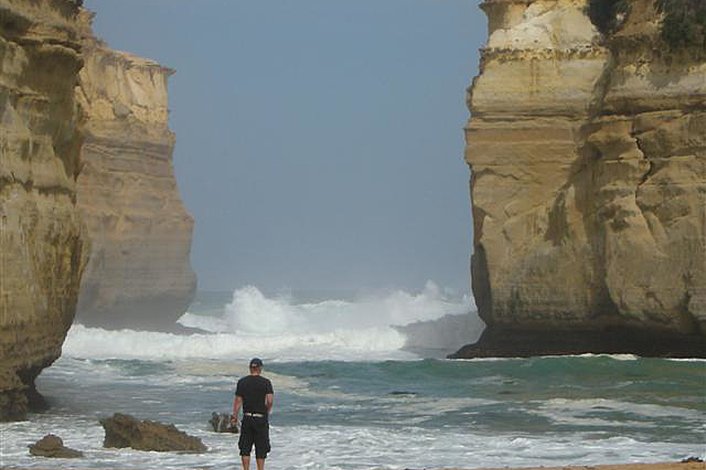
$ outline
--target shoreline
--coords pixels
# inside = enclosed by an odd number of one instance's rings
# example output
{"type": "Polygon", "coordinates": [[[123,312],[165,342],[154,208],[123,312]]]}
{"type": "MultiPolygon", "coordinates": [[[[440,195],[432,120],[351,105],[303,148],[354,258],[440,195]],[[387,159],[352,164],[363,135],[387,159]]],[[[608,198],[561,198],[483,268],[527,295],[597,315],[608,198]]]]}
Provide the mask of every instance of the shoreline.
{"type": "MultiPolygon", "coordinates": [[[[706,470],[706,462],[678,462],[638,463],[613,464],[583,465],[552,466],[522,467],[504,467],[500,468],[486,467],[448,467],[433,469],[436,470],[706,470]]],[[[414,467],[409,467],[404,470],[428,470],[426,469],[418,469],[414,467]]]]}
{"type": "MultiPolygon", "coordinates": [[[[614,464],[584,465],[548,466],[524,467],[448,467],[430,469],[432,468],[405,467],[405,470],[706,470],[706,462],[660,462],[658,463],[636,463],[614,464]]],[[[24,470],[28,469],[39,470],[55,470],[63,467],[50,467],[4,466],[0,465],[0,470],[24,470]]],[[[146,467],[140,470],[162,470],[162,467],[146,467]]],[[[236,468],[240,468],[240,463],[238,460],[236,468]]],[[[58,462],[63,459],[57,459],[58,462]]]]}

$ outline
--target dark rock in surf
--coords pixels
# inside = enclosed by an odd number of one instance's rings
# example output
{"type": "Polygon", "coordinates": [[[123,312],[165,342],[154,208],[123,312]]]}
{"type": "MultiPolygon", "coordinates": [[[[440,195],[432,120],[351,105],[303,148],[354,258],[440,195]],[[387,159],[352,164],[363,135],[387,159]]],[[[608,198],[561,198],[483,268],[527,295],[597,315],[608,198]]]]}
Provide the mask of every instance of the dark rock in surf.
{"type": "Polygon", "coordinates": [[[396,397],[410,398],[418,396],[416,392],[400,391],[396,390],[388,393],[389,396],[396,397]]]}
{"type": "Polygon", "coordinates": [[[232,414],[222,413],[220,414],[213,411],[211,419],[210,418],[209,422],[214,432],[225,433],[238,433],[237,425],[231,422],[232,418],[232,414]]]}
{"type": "Polygon", "coordinates": [[[200,439],[189,435],[179,430],[174,426],[146,420],[140,421],[131,416],[117,413],[109,418],[104,418],[99,421],[105,430],[104,448],[121,448],[130,447],[136,450],[164,452],[175,451],[199,453],[208,450],[200,439]]]}
{"type": "Polygon", "coordinates": [[[53,458],[80,458],[84,456],[82,452],[64,446],[63,441],[60,437],[52,434],[48,434],[34,444],[28,446],[30,454],[34,456],[53,458]]]}
{"type": "Polygon", "coordinates": [[[464,359],[482,357],[525,357],[551,355],[576,355],[590,353],[619,354],[633,354],[645,357],[706,358],[706,342],[702,336],[622,327],[612,327],[592,330],[541,330],[531,331],[519,329],[510,329],[490,328],[485,330],[477,343],[465,346],[448,357],[454,359],[464,359]]]}

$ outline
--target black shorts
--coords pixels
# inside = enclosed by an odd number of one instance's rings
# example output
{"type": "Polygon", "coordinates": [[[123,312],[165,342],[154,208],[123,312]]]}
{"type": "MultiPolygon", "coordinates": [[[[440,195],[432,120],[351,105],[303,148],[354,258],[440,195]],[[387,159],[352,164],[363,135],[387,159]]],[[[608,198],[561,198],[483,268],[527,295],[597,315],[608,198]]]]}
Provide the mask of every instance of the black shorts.
{"type": "Polygon", "coordinates": [[[267,453],[270,451],[269,428],[268,418],[264,417],[260,417],[244,416],[241,424],[240,435],[238,444],[241,456],[250,456],[253,444],[255,445],[256,454],[256,458],[263,459],[267,457],[267,453]]]}

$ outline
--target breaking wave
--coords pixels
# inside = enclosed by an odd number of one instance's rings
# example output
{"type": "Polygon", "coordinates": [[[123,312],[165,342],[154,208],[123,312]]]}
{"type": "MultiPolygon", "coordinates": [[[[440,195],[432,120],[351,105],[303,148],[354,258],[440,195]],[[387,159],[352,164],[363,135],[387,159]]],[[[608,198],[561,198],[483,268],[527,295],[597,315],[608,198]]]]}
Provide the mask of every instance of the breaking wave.
{"type": "Polygon", "coordinates": [[[318,302],[300,303],[288,296],[268,297],[253,285],[234,290],[231,303],[225,304],[222,315],[205,315],[201,312],[188,312],[178,320],[180,325],[201,331],[187,335],[129,330],[113,331],[74,325],[70,331],[64,346],[64,355],[71,357],[163,360],[195,358],[206,359],[243,359],[256,355],[276,361],[416,359],[415,355],[403,350],[408,338],[396,327],[470,313],[474,308],[469,296],[455,297],[441,289],[432,282],[427,282],[423,290],[417,293],[395,291],[382,295],[362,297],[356,300],[325,300],[318,302]]]}

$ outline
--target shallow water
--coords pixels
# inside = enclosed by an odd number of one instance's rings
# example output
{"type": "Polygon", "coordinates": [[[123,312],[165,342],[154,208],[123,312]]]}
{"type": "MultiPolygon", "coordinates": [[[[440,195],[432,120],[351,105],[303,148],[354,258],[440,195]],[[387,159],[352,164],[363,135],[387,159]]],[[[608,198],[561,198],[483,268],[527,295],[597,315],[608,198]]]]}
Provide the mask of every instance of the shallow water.
{"type": "MultiPolygon", "coordinates": [[[[294,312],[303,327],[264,332],[234,330],[230,308],[191,312],[191,321],[211,324],[211,331],[185,336],[129,331],[112,332],[75,326],[68,337],[63,358],[41,375],[37,385],[53,405],[49,412],[31,416],[29,421],[0,425],[2,439],[1,460],[2,465],[59,468],[212,468],[237,464],[236,435],[210,433],[207,423],[212,411],[227,412],[231,408],[233,387],[251,355],[265,356],[265,374],[273,381],[277,400],[271,422],[273,448],[268,469],[350,469],[463,466],[517,466],[649,462],[680,459],[691,455],[706,457],[706,361],[642,359],[631,356],[589,356],[459,361],[420,358],[402,348],[404,344],[386,328],[396,324],[392,314],[381,312],[337,330],[335,324],[305,333],[312,316],[320,315],[321,304],[298,304],[288,300],[293,312],[279,312],[279,321],[292,324],[287,315],[294,312]],[[103,430],[97,420],[117,411],[172,424],[202,439],[210,451],[201,455],[152,453],[102,448],[103,430]],[[85,451],[85,459],[62,461],[30,457],[26,447],[49,432],[62,436],[67,446],[85,451]],[[381,334],[376,338],[354,338],[373,331],[381,334]],[[311,360],[332,357],[338,360],[311,360]]],[[[457,313],[464,301],[450,302],[439,293],[427,292],[422,299],[411,296],[405,301],[423,303],[432,318],[457,313]]],[[[363,307],[349,303],[342,308],[352,311],[363,307]]]]}

